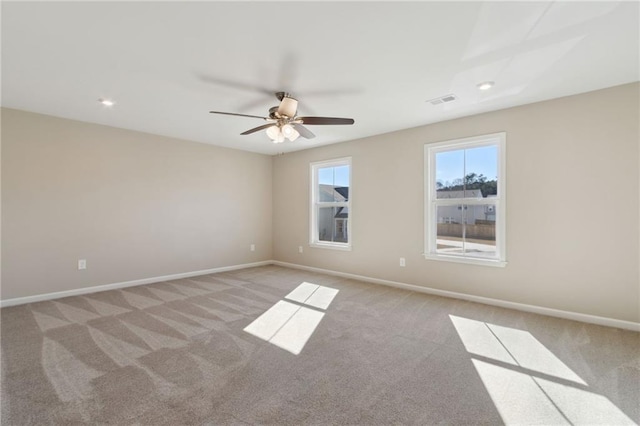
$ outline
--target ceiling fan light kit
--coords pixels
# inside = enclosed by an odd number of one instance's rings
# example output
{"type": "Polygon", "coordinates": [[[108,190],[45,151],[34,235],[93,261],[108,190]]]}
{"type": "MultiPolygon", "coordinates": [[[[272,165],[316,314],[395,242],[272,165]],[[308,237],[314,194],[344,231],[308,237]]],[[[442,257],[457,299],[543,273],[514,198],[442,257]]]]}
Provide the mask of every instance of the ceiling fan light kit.
{"type": "Polygon", "coordinates": [[[280,127],[276,124],[266,129],[267,136],[275,143],[282,143],[286,139],[291,141],[295,141],[300,135],[290,124],[286,124],[280,127]]]}
{"type": "Polygon", "coordinates": [[[295,141],[300,135],[300,133],[295,130],[291,124],[285,124],[285,125],[281,127],[281,132],[285,137],[291,141],[295,141]]]}
{"type": "Polygon", "coordinates": [[[269,117],[263,117],[245,114],[214,111],[210,111],[210,113],[262,119],[271,123],[253,128],[241,133],[241,135],[248,135],[265,129],[267,136],[275,143],[283,143],[285,140],[294,141],[301,136],[307,139],[311,139],[316,136],[304,126],[301,124],[314,125],[350,125],[354,124],[354,120],[350,118],[312,117],[297,117],[297,109],[298,101],[289,94],[285,92],[278,92],[274,94],[280,101],[279,105],[269,109],[269,117]]]}

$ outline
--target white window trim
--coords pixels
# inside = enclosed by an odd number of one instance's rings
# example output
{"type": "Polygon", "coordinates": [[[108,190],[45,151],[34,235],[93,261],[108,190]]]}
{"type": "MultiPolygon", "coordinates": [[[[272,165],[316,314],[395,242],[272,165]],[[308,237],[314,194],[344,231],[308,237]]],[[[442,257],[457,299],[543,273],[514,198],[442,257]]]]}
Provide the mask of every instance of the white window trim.
{"type": "MultiPolygon", "coordinates": [[[[426,144],[424,148],[425,172],[425,202],[424,206],[425,222],[425,248],[424,255],[425,259],[479,265],[503,267],[507,266],[506,254],[506,132],[492,134],[426,144]],[[435,153],[472,147],[490,146],[496,144],[498,152],[498,190],[497,197],[480,200],[471,199],[465,200],[464,204],[491,204],[495,203],[497,220],[496,225],[496,239],[497,259],[491,259],[441,254],[436,251],[437,222],[436,207],[436,195],[435,186],[436,180],[435,153]]],[[[459,200],[452,200],[452,204],[460,204],[459,200]]]]}
{"type": "Polygon", "coordinates": [[[310,193],[310,234],[309,247],[349,251],[352,249],[352,195],[352,157],[344,157],[336,159],[314,162],[310,163],[310,180],[311,184],[310,193]],[[343,165],[349,165],[349,196],[347,202],[325,202],[319,203],[315,201],[319,199],[318,170],[325,167],[345,166],[343,165]],[[320,203],[324,207],[340,207],[347,206],[349,214],[347,229],[347,243],[321,241],[317,238],[318,234],[318,212],[320,203]]]}

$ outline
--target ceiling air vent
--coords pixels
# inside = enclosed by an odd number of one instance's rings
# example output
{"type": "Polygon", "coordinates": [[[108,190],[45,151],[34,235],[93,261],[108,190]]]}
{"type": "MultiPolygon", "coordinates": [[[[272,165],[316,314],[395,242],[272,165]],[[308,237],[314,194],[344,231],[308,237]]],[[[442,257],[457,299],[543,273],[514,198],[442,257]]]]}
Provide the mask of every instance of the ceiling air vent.
{"type": "Polygon", "coordinates": [[[437,105],[454,101],[458,98],[453,94],[449,94],[441,97],[436,98],[426,101],[433,105],[437,105]]]}

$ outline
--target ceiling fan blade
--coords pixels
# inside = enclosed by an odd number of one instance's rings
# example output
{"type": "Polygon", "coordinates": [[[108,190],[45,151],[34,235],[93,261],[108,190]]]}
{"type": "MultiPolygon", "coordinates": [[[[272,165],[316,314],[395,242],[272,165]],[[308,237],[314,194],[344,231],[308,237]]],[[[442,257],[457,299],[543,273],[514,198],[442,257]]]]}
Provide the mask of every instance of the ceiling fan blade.
{"type": "Polygon", "coordinates": [[[236,113],[224,112],[214,111],[210,111],[210,113],[227,115],[236,116],[253,118],[257,118],[266,120],[269,118],[267,117],[266,117],[251,115],[236,113]]]}
{"type": "Polygon", "coordinates": [[[246,135],[254,133],[268,128],[277,125],[274,123],[271,123],[253,128],[242,133],[240,134],[242,135],[246,135]]]}
{"type": "Polygon", "coordinates": [[[296,117],[297,120],[301,120],[303,124],[308,125],[351,125],[355,123],[354,119],[348,118],[342,118],[320,117],[296,117]]]}
{"type": "Polygon", "coordinates": [[[292,123],[292,125],[301,136],[307,139],[310,139],[315,138],[315,135],[305,127],[298,123],[292,123]]]}
{"type": "Polygon", "coordinates": [[[201,81],[205,83],[209,83],[233,88],[243,90],[262,93],[268,95],[272,95],[274,91],[268,88],[239,81],[217,77],[200,73],[195,73],[196,77],[201,81]]]}

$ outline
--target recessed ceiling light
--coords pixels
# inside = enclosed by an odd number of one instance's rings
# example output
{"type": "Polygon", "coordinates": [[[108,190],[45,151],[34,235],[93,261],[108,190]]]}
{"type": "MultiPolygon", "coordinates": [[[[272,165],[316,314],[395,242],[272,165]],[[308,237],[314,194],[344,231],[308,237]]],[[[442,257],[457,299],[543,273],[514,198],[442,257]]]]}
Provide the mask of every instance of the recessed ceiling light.
{"type": "Polygon", "coordinates": [[[488,90],[492,87],[493,87],[495,83],[492,81],[484,81],[486,82],[479,83],[476,87],[480,90],[488,90]]]}
{"type": "Polygon", "coordinates": [[[98,101],[103,105],[109,107],[111,107],[116,104],[115,103],[114,101],[107,99],[99,98],[98,101]]]}

